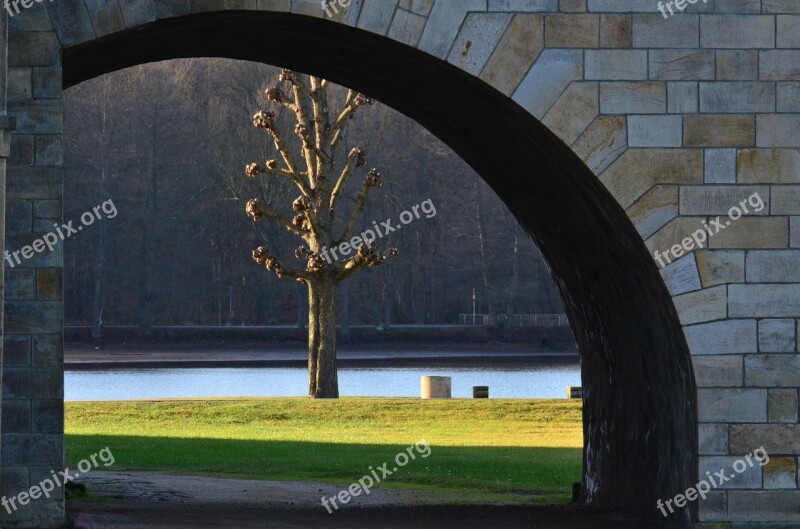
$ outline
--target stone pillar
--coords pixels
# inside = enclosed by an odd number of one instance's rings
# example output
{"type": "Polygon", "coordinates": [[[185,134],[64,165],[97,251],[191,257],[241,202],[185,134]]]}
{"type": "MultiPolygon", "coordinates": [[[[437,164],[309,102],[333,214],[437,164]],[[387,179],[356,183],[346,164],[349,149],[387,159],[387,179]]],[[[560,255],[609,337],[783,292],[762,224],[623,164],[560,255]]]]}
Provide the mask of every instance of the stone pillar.
{"type": "MultiPolygon", "coordinates": [[[[5,290],[2,425],[2,484],[0,494],[11,498],[64,467],[63,428],[63,311],[61,282],[63,257],[63,243],[50,252],[45,251],[12,266],[5,262],[5,290]]],[[[60,47],[44,4],[36,4],[8,19],[7,112],[16,119],[16,128],[10,135],[11,156],[8,160],[5,205],[5,248],[12,252],[32,243],[62,221],[62,100],[60,47]]],[[[7,527],[57,528],[64,522],[64,491],[58,487],[48,499],[40,498],[9,514],[0,507],[0,526],[7,527]]]]}

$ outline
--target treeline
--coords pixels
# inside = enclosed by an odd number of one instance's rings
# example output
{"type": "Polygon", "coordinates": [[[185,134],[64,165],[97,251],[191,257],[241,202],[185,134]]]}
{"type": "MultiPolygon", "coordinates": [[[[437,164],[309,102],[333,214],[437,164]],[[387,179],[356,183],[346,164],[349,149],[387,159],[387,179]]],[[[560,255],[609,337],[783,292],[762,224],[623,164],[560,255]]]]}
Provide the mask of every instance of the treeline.
{"type": "MultiPolygon", "coordinates": [[[[102,325],[133,324],[146,328],[156,324],[295,324],[305,318],[305,286],[270,274],[251,259],[251,250],[264,244],[288,262],[300,241],[272,222],[252,223],[244,213],[244,203],[255,196],[288,215],[297,192],[282,181],[246,178],[244,165],[276,157],[266,136],[250,124],[256,110],[272,108],[262,93],[278,79],[279,68],[222,59],[188,59],[145,65],[103,76],[65,91],[65,219],[75,219],[94,206],[112,198],[119,215],[95,224],[68,240],[65,247],[65,295],[67,324],[102,325]]],[[[367,167],[379,167],[385,185],[373,195],[360,220],[361,231],[391,218],[396,225],[401,212],[430,199],[437,213],[429,219],[426,214],[380,240],[381,247],[397,246],[400,257],[348,280],[339,293],[339,316],[342,323],[392,324],[396,323],[445,324],[457,322],[459,313],[471,313],[474,287],[478,313],[562,313],[561,302],[541,255],[491,189],[452,151],[416,123],[380,103],[361,112],[349,129],[345,147],[362,146],[367,150],[367,167]]],[[[351,198],[363,177],[352,178],[351,198]]],[[[335,87],[334,93],[343,98],[346,90],[335,87]]],[[[289,128],[292,122],[287,115],[281,122],[289,128]]]]}

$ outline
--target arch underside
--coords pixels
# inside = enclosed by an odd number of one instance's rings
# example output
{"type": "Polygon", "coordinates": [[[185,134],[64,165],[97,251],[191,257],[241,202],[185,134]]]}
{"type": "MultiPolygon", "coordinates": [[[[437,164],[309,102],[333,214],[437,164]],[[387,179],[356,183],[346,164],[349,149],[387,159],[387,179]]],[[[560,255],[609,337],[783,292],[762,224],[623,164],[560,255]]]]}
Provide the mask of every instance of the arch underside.
{"type": "MultiPolygon", "coordinates": [[[[453,149],[479,173],[505,203],[544,254],[561,293],[581,353],[584,394],[584,500],[592,506],[616,508],[657,517],[656,500],[671,498],[691,486],[696,472],[696,389],[689,353],[670,295],[641,239],[628,217],[588,168],[565,144],[513,101],[480,80],[436,58],[376,34],[311,17],[281,13],[225,11],[165,19],[63,50],[64,88],[115,70],[147,62],[186,57],[222,57],[272,64],[314,74],[364,92],[419,122],[453,149]]],[[[679,518],[681,524],[690,524],[695,515],[690,505],[679,518]]]]}

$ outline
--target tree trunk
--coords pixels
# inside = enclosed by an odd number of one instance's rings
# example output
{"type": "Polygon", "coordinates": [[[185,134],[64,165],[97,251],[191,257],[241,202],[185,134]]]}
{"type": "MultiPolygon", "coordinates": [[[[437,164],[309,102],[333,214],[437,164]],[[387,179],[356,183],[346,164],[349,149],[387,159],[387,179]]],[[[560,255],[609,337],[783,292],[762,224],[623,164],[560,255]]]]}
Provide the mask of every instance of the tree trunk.
{"type": "Polygon", "coordinates": [[[309,297],[309,396],[313,398],[339,398],[336,351],[336,328],[335,295],[336,286],[333,280],[326,278],[321,281],[312,281],[308,283],[309,297]]]}

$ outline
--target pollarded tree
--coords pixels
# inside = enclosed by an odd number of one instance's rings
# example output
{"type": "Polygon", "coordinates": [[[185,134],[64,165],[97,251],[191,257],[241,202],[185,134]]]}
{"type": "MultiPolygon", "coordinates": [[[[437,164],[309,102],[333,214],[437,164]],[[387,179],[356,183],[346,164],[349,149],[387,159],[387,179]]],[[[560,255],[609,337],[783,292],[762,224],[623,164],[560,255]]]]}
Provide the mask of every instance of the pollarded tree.
{"type": "Polygon", "coordinates": [[[375,247],[373,237],[351,236],[372,188],[381,187],[381,176],[377,169],[370,170],[363,180],[349,215],[338,215],[338,208],[343,204],[346,184],[358,170],[366,165],[366,153],[362,147],[353,147],[341,163],[337,163],[337,153],[343,141],[346,128],[360,107],[374,104],[373,100],[350,90],[339,113],[332,115],[329,107],[328,81],[310,76],[304,76],[288,70],[282,70],[279,85],[266,90],[267,99],[293,113],[295,124],[294,134],[299,138],[299,164],[293,153],[289,132],[278,130],[275,112],[261,110],[253,117],[253,124],[270,135],[279,158],[247,165],[246,176],[253,178],[260,175],[290,180],[301,193],[291,204],[294,215],[291,219],[257,198],[247,201],[246,212],[255,222],[265,217],[273,220],[304,241],[294,252],[296,258],[305,262],[305,267],[293,267],[278,259],[265,245],[253,251],[253,259],[280,277],[293,278],[307,285],[309,304],[309,354],[308,358],[309,394],[312,398],[337,398],[339,394],[336,355],[336,322],[335,299],[336,285],[361,269],[382,264],[387,257],[397,255],[397,250],[392,248],[382,253],[375,247]],[[331,248],[348,257],[355,250],[354,256],[337,262],[331,248]]]}

